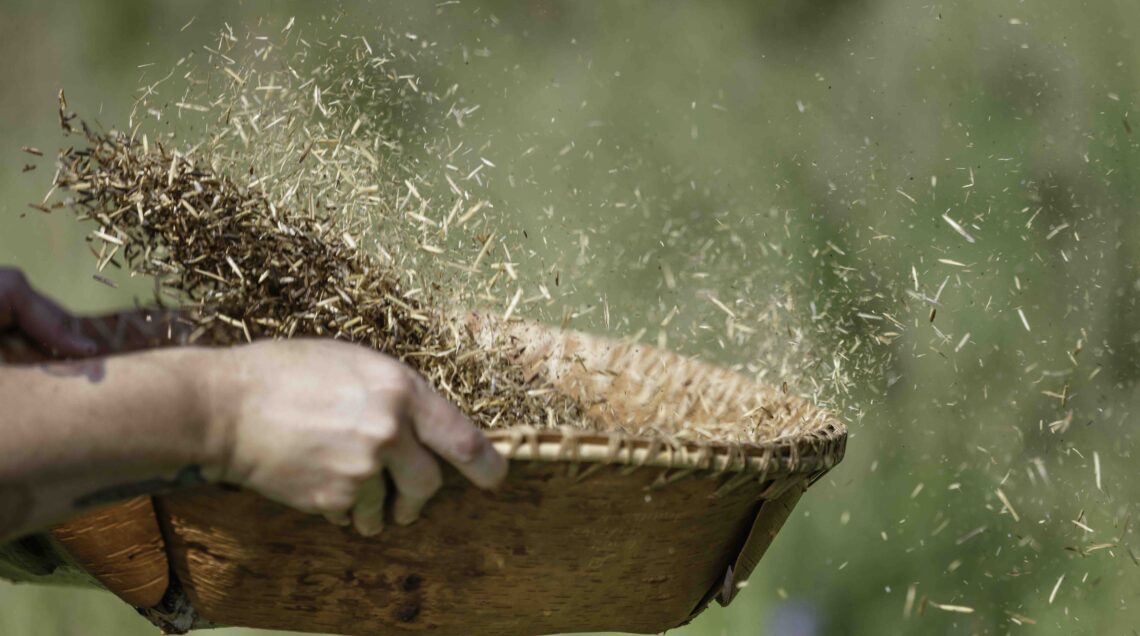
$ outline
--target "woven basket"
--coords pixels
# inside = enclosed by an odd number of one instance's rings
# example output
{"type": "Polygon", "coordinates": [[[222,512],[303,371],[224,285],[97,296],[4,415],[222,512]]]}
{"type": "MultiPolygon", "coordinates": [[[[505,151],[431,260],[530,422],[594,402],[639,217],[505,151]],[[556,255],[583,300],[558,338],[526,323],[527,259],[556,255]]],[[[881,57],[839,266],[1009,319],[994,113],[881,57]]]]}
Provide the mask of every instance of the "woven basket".
{"type": "MultiPolygon", "coordinates": [[[[171,633],[221,624],[355,635],[433,633],[441,636],[518,635],[610,630],[654,634],[690,621],[714,599],[726,605],[758,562],[807,486],[842,459],[847,433],[842,423],[805,402],[783,398],[784,415],[801,424],[794,433],[762,446],[719,441],[697,443],[637,438],[612,432],[501,429],[487,433],[497,449],[511,459],[510,474],[500,491],[482,492],[445,467],[445,485],[413,526],[388,526],[380,536],[370,539],[236,488],[220,485],[135,500],[96,510],[52,530],[45,541],[65,552],[64,558],[171,633]]],[[[593,414],[606,426],[660,418],[664,404],[681,418],[701,411],[729,409],[739,396],[773,391],[729,372],[648,347],[517,324],[512,334],[530,345],[519,363],[552,379],[556,387],[589,404],[606,403],[593,414]],[[574,366],[620,370],[617,374],[577,374],[574,366]]],[[[100,341],[103,355],[180,344],[187,334],[175,314],[141,311],[82,321],[81,330],[100,341]]],[[[19,339],[0,339],[0,362],[33,362],[41,356],[19,339]]]]}

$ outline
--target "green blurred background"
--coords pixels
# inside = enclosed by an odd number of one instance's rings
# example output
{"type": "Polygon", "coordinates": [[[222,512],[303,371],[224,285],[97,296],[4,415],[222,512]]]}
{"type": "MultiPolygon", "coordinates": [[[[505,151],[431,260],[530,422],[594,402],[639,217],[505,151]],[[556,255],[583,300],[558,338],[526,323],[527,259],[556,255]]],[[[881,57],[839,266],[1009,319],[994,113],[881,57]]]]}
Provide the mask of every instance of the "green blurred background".
{"type": "MultiPolygon", "coordinates": [[[[853,380],[849,392],[822,391],[852,427],[847,459],[807,494],[746,589],[729,609],[713,608],[676,634],[1126,634],[1140,624],[1140,565],[1133,519],[1140,487],[1132,483],[1140,364],[1137,173],[1140,163],[1130,109],[1140,94],[1139,4],[1133,2],[1047,3],[984,0],[925,4],[876,0],[778,0],[763,3],[353,2],[66,2],[3,0],[0,12],[0,262],[25,268],[35,284],[79,311],[106,310],[146,296],[147,284],[118,277],[118,290],[95,282],[81,227],[62,214],[47,216],[25,205],[43,197],[52,165],[20,151],[25,144],[53,152],[60,144],[54,94],[65,87],[73,108],[106,126],[123,125],[141,80],[154,80],[228,24],[243,31],[276,30],[292,15],[299,29],[340,14],[343,30],[392,29],[433,62],[420,71],[431,85],[460,84],[459,97],[480,109],[457,135],[483,147],[498,227],[517,247],[529,283],[558,268],[567,278],[560,300],[587,313],[576,326],[628,335],[646,328],[645,339],[757,373],[786,350],[810,350],[853,380]],[[748,340],[724,336],[724,316],[706,297],[727,301],[747,318],[778,298],[793,322],[748,340]],[[942,219],[956,219],[976,241],[969,242],[942,219]],[[942,610],[937,605],[968,606],[972,614],[942,610]],[[927,301],[941,289],[934,320],[927,301]],[[674,305],[678,318],[661,327],[674,305]]],[[[94,636],[154,633],[150,626],[104,593],[0,584],[0,634],[94,636]]]]}

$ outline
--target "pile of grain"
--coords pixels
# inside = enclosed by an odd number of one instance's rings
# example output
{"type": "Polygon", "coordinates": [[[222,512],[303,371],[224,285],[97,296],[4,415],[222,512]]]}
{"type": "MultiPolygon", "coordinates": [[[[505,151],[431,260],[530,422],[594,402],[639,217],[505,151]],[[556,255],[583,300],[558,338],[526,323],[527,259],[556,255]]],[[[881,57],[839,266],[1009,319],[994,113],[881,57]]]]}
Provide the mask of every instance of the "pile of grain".
{"type": "MultiPolygon", "coordinates": [[[[757,393],[741,404],[728,400],[709,409],[700,405],[710,396],[658,390],[657,400],[667,394],[676,398],[675,414],[706,412],[731,416],[723,421],[660,417],[622,427],[584,403],[552,388],[542,374],[529,373],[514,361],[519,345],[506,336],[487,340],[485,329],[477,332],[453,310],[425,303],[420,291],[403,287],[400,274],[365,252],[334,217],[310,210],[303,213],[273,204],[261,194],[197,164],[192,154],[182,154],[158,144],[139,144],[121,132],[98,132],[82,125],[86,146],[66,148],[60,152],[55,187],[70,194],[55,206],[69,206],[81,220],[98,224],[91,236],[100,269],[116,265],[151,277],[176,299],[199,328],[194,334],[228,332],[232,344],[261,338],[334,337],[363,344],[397,358],[421,372],[435,388],[486,429],[504,426],[544,428],[566,426],[680,440],[763,442],[796,426],[803,404],[772,389],[757,393]]],[[[723,379],[695,378],[698,384],[721,395],[743,379],[726,371],[723,379]]],[[[609,378],[621,369],[591,369],[609,378]]]]}
{"type": "Polygon", "coordinates": [[[490,304],[505,322],[530,302],[553,302],[548,290],[524,299],[521,286],[504,296],[501,288],[515,279],[508,245],[502,243],[486,214],[491,205],[477,195],[483,166],[493,165],[477,151],[448,139],[447,126],[459,124],[475,107],[452,104],[426,127],[400,127],[397,120],[454,98],[455,86],[436,95],[406,68],[415,66],[415,56],[386,41],[382,47],[363,38],[331,37],[323,50],[285,27],[286,41],[274,48],[263,38],[222,33],[205,69],[185,70],[186,87],[177,103],[154,104],[170,75],[144,88],[130,120],[130,133],[93,130],[70,113],[60,93],[60,123],[83,143],[61,150],[53,189],[65,194],[49,207],[67,207],[98,228],[90,234],[100,273],[110,266],[154,277],[159,300],[186,309],[197,330],[233,343],[263,338],[333,337],[366,345],[409,364],[482,427],[568,427],[660,439],[756,445],[818,426],[800,416],[813,410],[784,391],[755,386],[732,372],[686,374],[691,365],[677,356],[658,356],[656,366],[626,373],[627,358],[614,355],[584,362],[582,355],[553,362],[586,378],[571,386],[517,363],[520,343],[502,330],[474,330],[459,307],[490,304]],[[616,386],[653,406],[651,416],[633,420],[612,409],[596,394],[616,386]],[[161,122],[174,116],[191,129],[194,143],[178,142],[173,132],[147,134],[145,120],[161,122]]]}
{"type": "Polygon", "coordinates": [[[135,143],[126,134],[96,132],[83,125],[86,147],[69,147],[60,153],[56,187],[73,194],[64,201],[80,218],[99,224],[92,236],[101,268],[120,261],[133,272],[153,276],[164,287],[175,291],[202,333],[224,323],[233,334],[233,341],[304,336],[334,337],[363,344],[406,362],[426,376],[433,386],[482,426],[490,428],[500,424],[546,426],[550,424],[589,426],[576,402],[523,380],[521,371],[507,360],[508,346],[486,348],[477,346],[468,326],[423,303],[420,292],[404,289],[397,273],[363,252],[352,235],[333,231],[342,225],[325,213],[277,207],[257,191],[236,185],[232,180],[197,164],[193,155],[184,155],[159,145],[135,143]]]}

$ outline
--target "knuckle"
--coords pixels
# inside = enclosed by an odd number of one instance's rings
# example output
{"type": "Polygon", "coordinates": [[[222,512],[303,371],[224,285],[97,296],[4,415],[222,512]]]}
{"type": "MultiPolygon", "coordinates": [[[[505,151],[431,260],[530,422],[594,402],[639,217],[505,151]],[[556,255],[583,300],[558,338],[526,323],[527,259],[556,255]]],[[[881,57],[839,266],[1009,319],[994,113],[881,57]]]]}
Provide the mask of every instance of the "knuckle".
{"type": "Polygon", "coordinates": [[[341,513],[349,511],[354,501],[355,487],[345,484],[340,487],[321,490],[313,493],[308,503],[311,508],[320,513],[341,513]]]}
{"type": "Polygon", "coordinates": [[[397,420],[393,418],[385,418],[364,432],[365,439],[375,448],[382,450],[388,450],[398,445],[400,434],[400,429],[397,420]]]}
{"type": "Polygon", "coordinates": [[[340,474],[345,478],[357,484],[364,481],[378,472],[378,467],[374,461],[370,458],[363,458],[357,461],[344,464],[340,470],[340,474]]]}
{"type": "Polygon", "coordinates": [[[475,461],[484,450],[486,443],[486,437],[480,432],[472,428],[456,437],[454,441],[454,448],[456,456],[460,461],[467,462],[475,461]]]}
{"type": "Polygon", "coordinates": [[[420,381],[413,371],[403,369],[395,374],[392,383],[392,390],[400,396],[404,401],[410,401],[420,391],[420,381]]]}
{"type": "Polygon", "coordinates": [[[416,379],[412,373],[403,369],[396,368],[387,370],[378,377],[376,395],[385,410],[393,410],[399,413],[405,411],[414,404],[419,387],[416,379]]]}
{"type": "Polygon", "coordinates": [[[398,436],[394,435],[385,435],[376,440],[376,447],[382,451],[388,451],[392,450],[398,446],[398,436]]]}
{"type": "Polygon", "coordinates": [[[415,408],[418,402],[421,389],[416,377],[410,373],[400,372],[386,375],[377,393],[380,408],[385,412],[391,413],[394,418],[402,418],[415,408]]]}

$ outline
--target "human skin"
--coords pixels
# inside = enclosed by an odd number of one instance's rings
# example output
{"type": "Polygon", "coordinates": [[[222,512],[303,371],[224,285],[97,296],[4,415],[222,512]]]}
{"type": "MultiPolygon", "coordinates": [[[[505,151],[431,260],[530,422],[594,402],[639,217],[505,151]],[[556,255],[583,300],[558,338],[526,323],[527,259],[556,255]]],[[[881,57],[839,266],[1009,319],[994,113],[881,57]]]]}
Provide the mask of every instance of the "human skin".
{"type": "MultiPolygon", "coordinates": [[[[420,374],[389,357],[343,342],[304,339],[258,343],[226,349],[188,347],[33,366],[0,366],[0,540],[22,536],[92,506],[130,496],[211,481],[241,485],[305,512],[318,513],[369,536],[382,531],[387,507],[395,523],[410,524],[443,482],[437,457],[447,461],[479,487],[495,488],[507,474],[507,462],[465,416],[432,390],[420,374]]],[[[16,270],[0,269],[0,332],[13,332],[60,356],[82,356],[93,352],[95,345],[72,333],[70,315],[32,289],[16,270]]]]}

